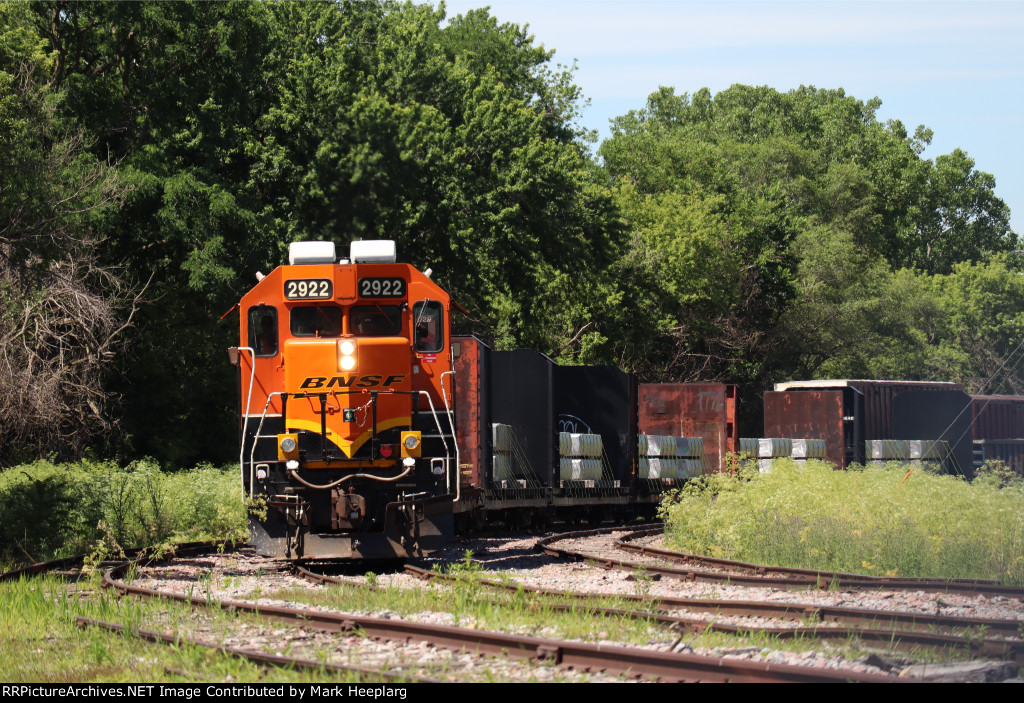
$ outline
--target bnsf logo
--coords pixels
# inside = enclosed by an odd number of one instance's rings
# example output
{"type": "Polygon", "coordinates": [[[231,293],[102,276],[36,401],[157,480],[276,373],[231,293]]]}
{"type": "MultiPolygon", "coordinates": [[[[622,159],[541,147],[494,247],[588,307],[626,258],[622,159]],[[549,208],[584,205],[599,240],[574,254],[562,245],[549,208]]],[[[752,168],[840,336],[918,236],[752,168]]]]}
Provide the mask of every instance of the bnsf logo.
{"type": "Polygon", "coordinates": [[[300,389],[340,388],[359,387],[357,388],[387,387],[401,383],[406,375],[392,375],[385,377],[381,375],[367,375],[365,376],[335,376],[330,378],[324,377],[308,377],[300,384],[300,389]]]}

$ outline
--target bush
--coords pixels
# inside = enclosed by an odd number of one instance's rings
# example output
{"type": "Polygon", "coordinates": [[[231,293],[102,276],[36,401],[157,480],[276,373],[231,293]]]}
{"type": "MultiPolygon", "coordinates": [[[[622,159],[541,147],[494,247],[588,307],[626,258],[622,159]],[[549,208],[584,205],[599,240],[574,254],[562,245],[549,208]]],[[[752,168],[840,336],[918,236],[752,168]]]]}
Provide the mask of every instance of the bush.
{"type": "Polygon", "coordinates": [[[1024,482],[997,472],[983,472],[972,484],[953,476],[938,475],[896,464],[837,472],[829,464],[812,460],[801,466],[790,460],[775,460],[767,473],[746,470],[736,473],[705,476],[667,498],[661,507],[667,538],[674,547],[685,551],[761,563],[879,575],[995,578],[1005,583],[1024,584],[1024,482]]]}
{"type": "Polygon", "coordinates": [[[113,463],[84,460],[73,464],[56,465],[45,460],[10,468],[0,474],[0,557],[9,562],[42,561],[86,552],[101,538],[111,538],[123,547],[145,546],[169,540],[180,541],[227,538],[245,538],[246,517],[235,467],[219,468],[204,464],[187,471],[163,472],[153,461],[137,461],[122,469],[113,463]]]}

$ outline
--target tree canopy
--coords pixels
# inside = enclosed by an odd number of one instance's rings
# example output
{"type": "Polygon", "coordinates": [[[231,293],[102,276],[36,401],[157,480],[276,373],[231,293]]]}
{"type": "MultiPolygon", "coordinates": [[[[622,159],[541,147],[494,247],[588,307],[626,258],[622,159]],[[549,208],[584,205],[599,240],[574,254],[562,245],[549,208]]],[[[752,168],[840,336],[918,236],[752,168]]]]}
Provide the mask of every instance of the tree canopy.
{"type": "MultiPolygon", "coordinates": [[[[952,320],[940,331],[934,322],[967,302],[946,295],[905,298],[907,285],[936,290],[978,269],[997,277],[1005,265],[988,261],[1017,247],[1006,205],[993,194],[994,177],[974,169],[974,163],[961,149],[929,161],[921,156],[932,135],[923,125],[911,135],[899,121],[880,122],[875,116],[880,100],[860,101],[841,91],[804,87],[784,93],[771,88],[736,85],[714,96],[706,89],[680,96],[668,87],[651,94],[646,106],[614,120],[611,138],[600,146],[607,181],[634,246],[623,266],[633,307],[653,311],[638,338],[624,343],[636,368],[665,381],[714,377],[751,383],[756,395],[772,381],[828,374],[843,376],[895,375],[901,378],[965,379],[974,363],[936,365],[938,349],[965,343],[952,320]],[[901,352],[889,353],[884,345],[895,345],[901,352]]],[[[1008,349],[1004,340],[986,342],[996,355],[1008,349]]]]}
{"type": "MultiPolygon", "coordinates": [[[[578,117],[584,100],[571,74],[522,27],[497,21],[485,8],[448,19],[444,9],[380,0],[309,3],[90,3],[55,1],[0,4],[0,318],[1,386],[20,400],[0,421],[13,446],[33,453],[77,453],[105,438],[107,449],[182,465],[201,459],[227,460],[236,450],[234,370],[224,360],[237,328],[221,318],[255,279],[284,260],[288,242],[299,240],[395,239],[403,259],[434,273],[470,315],[457,324],[501,348],[530,346],[568,363],[616,363],[648,380],[721,380],[747,384],[752,397],[773,380],[825,373],[967,380],[980,390],[1007,370],[998,364],[1018,342],[1024,314],[1008,208],[993,193],[995,181],[959,149],[931,160],[922,157],[931,131],[876,119],[879,102],[810,87],[789,91],[738,85],[719,93],[655,90],[644,107],[619,117],[595,158],[578,117]]],[[[998,389],[1024,387],[1016,370],[998,389]]]]}

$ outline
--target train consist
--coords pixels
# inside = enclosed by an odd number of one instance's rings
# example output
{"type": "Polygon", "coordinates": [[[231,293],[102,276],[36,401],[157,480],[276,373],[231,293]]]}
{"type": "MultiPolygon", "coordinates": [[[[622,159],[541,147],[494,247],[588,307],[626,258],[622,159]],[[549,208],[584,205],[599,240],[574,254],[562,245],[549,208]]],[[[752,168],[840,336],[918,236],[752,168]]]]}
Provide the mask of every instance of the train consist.
{"type": "MultiPolygon", "coordinates": [[[[611,366],[562,366],[530,350],[496,351],[474,337],[451,336],[452,301],[429,275],[398,261],[391,241],[355,241],[347,259],[338,260],[333,242],[293,242],[287,263],[261,279],[239,302],[240,344],[228,351],[239,371],[241,484],[250,503],[250,539],[261,554],[289,560],[401,558],[434,552],[457,532],[495,520],[528,527],[558,520],[595,523],[608,519],[654,513],[663,493],[702,473],[719,470],[726,454],[740,450],[736,419],[736,387],[728,384],[638,384],[635,377],[611,366]]],[[[767,436],[814,437],[828,444],[827,456],[840,466],[859,459],[857,447],[869,438],[864,419],[870,416],[858,381],[842,385],[777,389],[778,399],[765,397],[767,436]]],[[[900,412],[907,418],[937,404],[925,402],[900,412]]],[[[900,427],[896,430],[921,433],[920,425],[900,427]]]]}

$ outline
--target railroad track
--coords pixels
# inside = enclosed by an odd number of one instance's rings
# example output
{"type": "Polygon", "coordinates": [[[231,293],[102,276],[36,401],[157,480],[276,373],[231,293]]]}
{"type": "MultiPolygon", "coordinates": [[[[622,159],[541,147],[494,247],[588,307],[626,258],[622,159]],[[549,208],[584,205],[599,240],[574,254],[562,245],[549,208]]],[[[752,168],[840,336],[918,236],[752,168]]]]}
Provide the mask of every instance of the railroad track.
{"type": "Polygon", "coordinates": [[[784,665],[775,665],[731,659],[661,652],[648,649],[545,638],[399,620],[320,611],[312,609],[262,605],[236,600],[217,600],[212,603],[207,597],[150,589],[125,582],[122,578],[131,564],[124,564],[108,571],[104,576],[104,585],[127,595],[162,598],[182,602],[198,608],[213,607],[223,610],[245,613],[328,632],[358,632],[361,636],[404,643],[417,641],[458,651],[536,661],[578,671],[601,671],[635,678],[672,682],[833,682],[854,681],[879,683],[897,681],[892,676],[784,665]]]}
{"type": "Polygon", "coordinates": [[[634,544],[635,539],[661,534],[661,528],[645,528],[615,541],[617,547],[623,551],[667,560],[672,562],[710,568],[724,569],[733,572],[758,576],[773,582],[780,579],[826,589],[857,589],[916,590],[928,592],[942,592],[1024,599],[1024,587],[1004,585],[990,579],[958,578],[942,579],[918,577],[890,577],[754,564],[745,562],[677,552],[672,550],[634,544]]]}
{"type": "Polygon", "coordinates": [[[131,628],[119,623],[112,623],[85,617],[76,616],[76,625],[83,628],[94,627],[152,642],[178,646],[186,644],[219,652],[225,655],[242,658],[257,664],[271,667],[303,670],[321,674],[325,672],[348,674],[357,674],[367,678],[393,682],[440,683],[438,679],[405,675],[400,676],[377,669],[350,665],[341,665],[322,661],[262,652],[219,644],[212,641],[200,638],[136,628],[131,628]]]}
{"type": "MultiPolygon", "coordinates": [[[[104,574],[104,585],[127,595],[173,599],[198,609],[209,607],[253,615],[285,624],[286,628],[302,628],[409,647],[418,642],[458,652],[536,662],[574,672],[602,672],[647,680],[672,681],[733,681],[758,682],[855,681],[887,682],[896,680],[893,676],[780,664],[604,644],[594,644],[422,623],[263,604],[148,588],[124,579],[133,562],[127,561],[104,574]]],[[[803,637],[827,640],[856,638],[861,642],[878,646],[958,651],[1022,663],[1021,623],[987,618],[952,617],[800,604],[622,595],[616,597],[630,604],[624,609],[605,608],[602,615],[646,620],[680,635],[697,632],[749,633],[757,632],[781,639],[803,637]],[[790,627],[720,623],[707,616],[777,617],[797,623],[790,627]]],[[[591,594],[528,588],[477,576],[480,584],[493,589],[519,588],[539,597],[568,600],[568,604],[544,603],[551,610],[579,608],[579,603],[595,597],[591,594]]],[[[251,651],[249,647],[226,647],[224,651],[236,656],[270,657],[262,665],[298,668],[315,665],[326,671],[323,657],[286,657],[251,651]]],[[[381,681],[390,681],[395,673],[387,665],[337,669],[381,681]]],[[[401,681],[428,681],[437,679],[428,672],[405,669],[398,675],[401,681]]],[[[200,555],[216,550],[221,545],[189,544],[187,554],[200,555]]],[[[421,578],[444,578],[408,565],[406,571],[421,578]]],[[[632,544],[625,548],[650,559],[650,548],[632,544]]],[[[306,571],[305,577],[329,583],[338,579],[306,571]]],[[[137,632],[142,637],[173,637],[155,630],[137,632]]],[[[605,530],[556,536],[566,540],[605,530]]],[[[39,564],[21,572],[31,574],[47,570],[39,564]]],[[[70,568],[68,560],[52,563],[52,568],[70,568]]],[[[196,641],[197,645],[225,647],[206,641],[196,641]]],[[[618,541],[625,544],[638,538],[633,535],[618,541]]],[[[569,555],[593,561],[593,556],[569,555]]],[[[598,609],[588,605],[588,612],[598,614],[598,609]]],[[[137,556],[133,563],[140,564],[145,557],[137,556]]],[[[548,538],[546,550],[556,539],[548,538]]]]}
{"type": "Polygon", "coordinates": [[[645,573],[678,580],[734,585],[802,590],[869,590],[916,591],[1024,599],[1024,588],[999,584],[990,580],[970,579],[897,578],[762,565],[683,553],[631,544],[632,540],[654,534],[661,528],[651,528],[632,533],[625,538],[615,540],[615,550],[587,548],[581,550],[568,546],[555,546],[559,542],[565,542],[622,531],[622,528],[603,528],[554,535],[538,541],[537,549],[550,556],[590,562],[609,568],[635,570],[642,567],[645,573]],[[618,558],[621,549],[650,559],[643,563],[618,558]],[[659,560],[686,565],[670,567],[657,564],[659,560]]]}
{"type": "MultiPolygon", "coordinates": [[[[834,640],[857,639],[865,643],[912,651],[924,648],[942,652],[956,651],[1008,660],[1024,665],[1024,640],[1006,640],[1020,634],[1021,623],[988,618],[947,617],[800,604],[776,604],[772,607],[762,602],[710,600],[620,594],[614,598],[638,604],[641,608],[637,610],[591,606],[591,612],[602,613],[610,617],[627,617],[655,622],[681,632],[699,633],[710,632],[738,635],[762,634],[783,639],[811,638],[834,640]],[[729,624],[706,619],[684,618],[665,611],[673,611],[746,617],[772,617],[798,622],[822,623],[809,626],[779,627],[751,624],[729,624]],[[1004,637],[978,636],[978,632],[998,634],[1004,637]],[[829,626],[840,623],[854,626],[846,627],[829,626]]],[[[607,595],[536,588],[481,578],[480,583],[490,588],[512,592],[521,589],[530,594],[573,602],[569,604],[549,603],[546,607],[568,611],[579,608],[579,602],[597,602],[609,600],[607,595]]],[[[425,580],[458,581],[457,577],[406,565],[405,572],[425,580]]],[[[303,575],[315,581],[352,585],[348,582],[303,570],[303,575]]]]}

